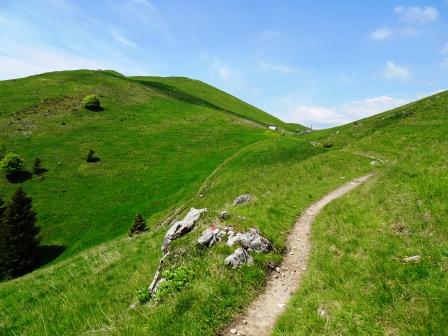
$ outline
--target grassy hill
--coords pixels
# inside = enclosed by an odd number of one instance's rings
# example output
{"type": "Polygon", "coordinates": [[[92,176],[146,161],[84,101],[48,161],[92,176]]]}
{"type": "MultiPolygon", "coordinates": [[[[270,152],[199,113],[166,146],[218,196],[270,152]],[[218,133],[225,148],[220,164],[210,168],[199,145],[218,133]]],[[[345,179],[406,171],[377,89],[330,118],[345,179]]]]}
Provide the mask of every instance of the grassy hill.
{"type": "MultiPolygon", "coordinates": [[[[23,184],[34,199],[45,244],[64,246],[68,255],[111,239],[126,232],[135,213],[139,211],[156,223],[166,210],[194,192],[206,176],[224,159],[245,146],[267,137],[263,124],[277,119],[201,82],[184,79],[169,79],[170,83],[181,82],[182,91],[169,87],[154,86],[155,81],[129,79],[111,71],[70,71],[50,73],[21,79],[0,82],[0,141],[7,151],[15,152],[23,157],[30,166],[37,156],[49,171],[44,181],[33,179],[23,184]],[[82,98],[91,92],[99,95],[106,111],[96,113],[79,108],[82,98]],[[90,148],[102,159],[96,164],[85,163],[85,158],[90,148]],[[230,113],[225,108],[235,111],[230,113]]],[[[6,199],[17,186],[2,181],[0,196],[6,199]]]]}
{"type": "MultiPolygon", "coordinates": [[[[22,185],[33,198],[46,245],[65,245],[65,253],[50,264],[18,279],[0,283],[0,333],[8,335],[77,335],[81,334],[116,335],[213,335],[230,322],[263,288],[268,263],[279,261],[284,253],[284,241],[297,215],[310,204],[346,181],[372,171],[376,177],[354,193],[332,203],[316,221],[313,231],[313,252],[308,274],[301,288],[276,327],[276,335],[319,334],[442,334],[446,324],[447,258],[446,204],[448,185],[446,177],[448,97],[447,92],[353,124],[301,136],[266,131],[265,124],[275,123],[285,130],[293,130],[269,115],[203,83],[182,78],[125,77],[113,72],[76,71],[46,74],[13,81],[0,82],[0,133],[6,148],[23,156],[29,164],[38,155],[49,170],[44,180],[30,179],[22,185]],[[130,308],[138,290],[147,286],[160,260],[160,245],[167,228],[158,224],[170,210],[186,202],[186,207],[207,207],[211,211],[200,221],[198,230],[174,242],[164,269],[185,267],[194,273],[184,288],[158,302],[130,308]],[[254,266],[229,271],[222,261],[233,250],[221,244],[212,249],[197,248],[195,242],[202,230],[209,226],[224,208],[231,214],[227,224],[239,230],[257,226],[274,244],[275,252],[256,255],[254,266]],[[136,211],[143,212],[150,227],[148,233],[129,239],[126,234],[136,211]],[[106,110],[98,113],[78,109],[79,101],[88,93],[98,94],[106,110]],[[244,193],[253,194],[254,201],[242,207],[232,207],[233,198],[244,193]],[[102,160],[90,165],[83,159],[91,147],[102,160]],[[423,256],[420,264],[404,264],[400,259],[415,254],[423,256]],[[199,197],[192,198],[206,178],[218,167],[199,197]],[[329,313],[323,318],[316,313],[320,306],[329,313]],[[373,157],[382,159],[372,166],[373,157]]],[[[17,186],[1,181],[1,195],[5,200],[17,186]]]]}

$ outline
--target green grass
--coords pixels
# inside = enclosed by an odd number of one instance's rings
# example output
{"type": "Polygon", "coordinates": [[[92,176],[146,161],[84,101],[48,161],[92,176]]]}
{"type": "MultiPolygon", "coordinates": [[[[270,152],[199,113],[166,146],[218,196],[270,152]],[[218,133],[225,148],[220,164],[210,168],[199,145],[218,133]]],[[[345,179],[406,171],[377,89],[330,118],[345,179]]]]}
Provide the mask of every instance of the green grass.
{"type": "Polygon", "coordinates": [[[448,108],[448,94],[443,93],[386,113],[358,122],[358,126],[350,125],[309,135],[313,140],[332,141],[343,150],[368,153],[387,160],[377,171],[376,177],[366,185],[329,205],[313,226],[313,251],[310,264],[302,286],[277,324],[274,335],[443,335],[447,334],[448,288],[448,231],[446,216],[448,212],[448,186],[447,169],[448,139],[447,132],[448,108]],[[423,258],[419,264],[403,264],[402,258],[418,254],[423,258]],[[328,314],[323,318],[316,313],[319,308],[324,308],[328,314]]]}
{"type": "Polygon", "coordinates": [[[367,159],[353,154],[329,152],[297,139],[286,137],[282,139],[262,141],[228,163],[216,176],[210,189],[201,198],[188,205],[210,207],[210,213],[202,220],[198,230],[172,243],[171,256],[167,261],[166,268],[184,266],[193,271],[195,276],[182,291],[157,305],[138,306],[137,310],[130,310],[129,305],[135,301],[137,290],[147,285],[157,266],[162,238],[167,228],[151,226],[150,233],[131,239],[123,237],[81,253],[76,256],[0,286],[1,308],[4,318],[2,327],[5,332],[19,332],[24,335],[55,334],[79,334],[85,332],[95,332],[99,334],[194,335],[211,335],[228,323],[261,290],[265,277],[265,266],[267,262],[280,260],[286,235],[298,213],[313,201],[340,184],[371,169],[367,159]],[[246,267],[236,270],[228,270],[223,264],[223,260],[232,250],[221,244],[209,250],[196,248],[195,242],[200,233],[215,219],[218,212],[223,209],[228,209],[231,217],[228,223],[241,230],[253,226],[258,227],[275,245],[278,253],[255,255],[256,263],[254,267],[246,267]],[[255,196],[254,202],[235,208],[231,206],[235,197],[247,191],[255,196]],[[15,315],[22,305],[28,306],[28,314],[15,315]],[[247,217],[243,221],[239,216],[247,217]]]}

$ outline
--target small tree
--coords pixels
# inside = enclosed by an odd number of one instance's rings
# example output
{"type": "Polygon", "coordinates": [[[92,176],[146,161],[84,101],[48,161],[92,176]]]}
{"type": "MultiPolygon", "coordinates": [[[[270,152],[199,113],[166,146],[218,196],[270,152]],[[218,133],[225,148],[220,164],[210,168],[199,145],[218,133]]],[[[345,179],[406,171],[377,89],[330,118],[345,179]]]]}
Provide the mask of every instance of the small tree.
{"type": "Polygon", "coordinates": [[[148,230],[146,223],[141,213],[137,213],[134,219],[134,223],[130,229],[129,234],[129,236],[133,236],[135,234],[139,234],[144,232],[148,230]]]}
{"type": "Polygon", "coordinates": [[[41,175],[44,171],[44,170],[41,165],[42,163],[41,159],[40,158],[36,158],[33,164],[33,174],[36,175],[41,175]]]}
{"type": "Polygon", "coordinates": [[[87,109],[93,111],[101,111],[102,109],[100,101],[97,95],[87,95],[83,100],[82,105],[87,109]]]}
{"type": "Polygon", "coordinates": [[[25,171],[24,163],[20,156],[14,153],[7,153],[0,162],[0,170],[4,175],[7,179],[11,179],[18,175],[23,174],[25,171]]]}
{"type": "Polygon", "coordinates": [[[99,161],[100,159],[98,157],[94,156],[95,152],[94,150],[90,149],[86,158],[86,162],[90,162],[90,163],[99,161]]]}
{"type": "Polygon", "coordinates": [[[7,278],[23,274],[34,266],[37,258],[37,250],[39,243],[38,233],[40,229],[36,224],[36,214],[32,208],[32,199],[26,195],[26,194],[20,187],[14,194],[5,209],[0,219],[0,253],[1,277],[7,278]]]}

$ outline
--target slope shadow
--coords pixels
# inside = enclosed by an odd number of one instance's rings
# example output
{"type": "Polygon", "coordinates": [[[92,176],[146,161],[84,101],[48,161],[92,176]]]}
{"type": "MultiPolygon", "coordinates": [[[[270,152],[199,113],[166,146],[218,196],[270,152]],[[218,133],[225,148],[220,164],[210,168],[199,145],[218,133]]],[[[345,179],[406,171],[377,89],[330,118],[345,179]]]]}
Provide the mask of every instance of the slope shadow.
{"type": "Polygon", "coordinates": [[[45,265],[56,259],[58,257],[64,252],[65,248],[65,246],[55,245],[42,245],[44,246],[39,246],[37,249],[37,253],[35,265],[31,271],[32,271],[45,265]]]}
{"type": "Polygon", "coordinates": [[[141,84],[151,88],[160,93],[173,98],[177,100],[186,102],[192,104],[209,108],[240,118],[246,119],[254,122],[261,125],[265,124],[255,119],[221,107],[199,97],[192,95],[173,86],[166,84],[154,81],[137,79],[133,79],[141,84]]]}
{"type": "Polygon", "coordinates": [[[23,172],[18,172],[7,176],[7,180],[12,183],[21,183],[31,178],[32,176],[32,174],[30,172],[26,171],[21,171],[23,172]]]}

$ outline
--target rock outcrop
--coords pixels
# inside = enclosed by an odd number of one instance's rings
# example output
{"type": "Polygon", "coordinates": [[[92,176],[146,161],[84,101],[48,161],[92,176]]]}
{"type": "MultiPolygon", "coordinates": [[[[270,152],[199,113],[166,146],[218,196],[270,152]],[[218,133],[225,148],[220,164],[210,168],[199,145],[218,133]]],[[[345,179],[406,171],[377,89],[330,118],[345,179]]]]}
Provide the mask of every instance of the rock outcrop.
{"type": "Polygon", "coordinates": [[[222,228],[215,226],[217,225],[212,225],[204,231],[197,241],[199,245],[210,247],[221,240],[227,233],[229,229],[230,228],[222,228]]]}
{"type": "Polygon", "coordinates": [[[272,250],[272,245],[270,241],[265,238],[261,236],[259,230],[254,228],[250,228],[247,232],[237,233],[236,234],[231,232],[229,233],[229,237],[227,243],[228,246],[232,246],[238,243],[244,248],[249,251],[262,252],[267,252],[272,250]]]}
{"type": "Polygon", "coordinates": [[[175,222],[166,233],[162,246],[162,251],[165,255],[168,251],[169,246],[172,241],[184,235],[192,230],[199,219],[201,214],[209,210],[205,208],[201,209],[191,208],[184,218],[180,221],[175,222]]]}
{"type": "Polygon", "coordinates": [[[224,262],[225,265],[231,267],[231,268],[235,268],[247,263],[247,264],[251,264],[253,263],[253,259],[245,249],[241,247],[239,247],[239,248],[235,250],[235,252],[227,257],[224,262]]]}

